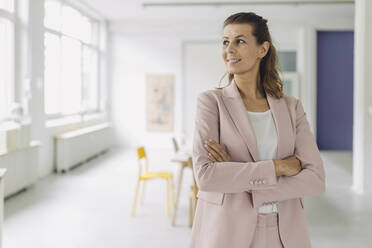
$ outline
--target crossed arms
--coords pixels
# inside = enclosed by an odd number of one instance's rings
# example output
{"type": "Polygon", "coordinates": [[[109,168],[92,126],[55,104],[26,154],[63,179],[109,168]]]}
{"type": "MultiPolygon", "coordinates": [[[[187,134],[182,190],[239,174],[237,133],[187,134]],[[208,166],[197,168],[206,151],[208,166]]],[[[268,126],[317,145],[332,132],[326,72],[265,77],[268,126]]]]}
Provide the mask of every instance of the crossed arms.
{"type": "Polygon", "coordinates": [[[252,193],[252,197],[254,206],[259,206],[266,202],[280,201],[295,198],[312,195],[317,195],[325,192],[325,174],[321,157],[313,136],[303,108],[301,102],[297,99],[296,106],[296,120],[295,151],[293,155],[299,160],[302,168],[300,172],[292,176],[277,176],[277,172],[275,164],[273,160],[266,160],[254,162],[232,162],[227,153],[215,153],[204,146],[206,140],[219,141],[219,111],[216,99],[207,92],[203,92],[198,97],[193,146],[194,176],[200,190],[205,191],[209,191],[231,193],[235,193],[247,191],[252,193]],[[252,184],[251,181],[258,181],[262,182],[258,184],[252,184]]]}

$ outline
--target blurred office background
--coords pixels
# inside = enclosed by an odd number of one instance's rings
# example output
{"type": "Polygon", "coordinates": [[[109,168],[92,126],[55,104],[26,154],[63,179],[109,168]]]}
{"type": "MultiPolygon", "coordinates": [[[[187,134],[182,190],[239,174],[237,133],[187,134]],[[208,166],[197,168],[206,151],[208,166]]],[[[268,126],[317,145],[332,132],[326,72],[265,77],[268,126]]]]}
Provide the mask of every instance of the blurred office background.
{"type": "Polygon", "coordinates": [[[253,11],[267,19],[274,43],[278,51],[285,93],[301,100],[323,159],[327,177],[327,191],[323,196],[305,198],[305,205],[312,245],[316,248],[368,248],[372,242],[372,72],[372,16],[372,2],[367,0],[259,1],[210,1],[68,0],[0,0],[0,169],[0,187],[2,191],[0,209],[2,247],[8,248],[111,247],[188,247],[196,196],[190,161],[196,102],[196,96],[202,91],[217,87],[225,69],[220,55],[223,21],[232,13],[253,11]],[[150,174],[138,180],[140,156],[147,158],[150,171],[163,172],[150,174]],[[146,180],[146,187],[135,191],[146,180]],[[176,202],[176,212],[171,202],[176,202]]]}

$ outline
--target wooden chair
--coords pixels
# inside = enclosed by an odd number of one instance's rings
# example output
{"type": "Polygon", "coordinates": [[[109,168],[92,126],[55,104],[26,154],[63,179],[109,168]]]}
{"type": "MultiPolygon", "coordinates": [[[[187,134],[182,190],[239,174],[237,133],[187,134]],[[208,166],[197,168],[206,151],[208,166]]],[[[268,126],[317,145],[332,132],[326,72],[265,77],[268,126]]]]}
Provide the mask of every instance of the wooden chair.
{"type": "Polygon", "coordinates": [[[168,171],[164,172],[150,172],[148,169],[148,161],[144,146],[141,147],[137,148],[137,152],[139,169],[138,177],[135,195],[133,204],[132,209],[132,216],[134,216],[136,207],[137,197],[141,181],[143,181],[143,184],[141,196],[141,206],[143,202],[145,187],[145,181],[157,178],[165,179],[167,184],[166,207],[166,212],[167,216],[170,216],[170,207],[175,207],[174,196],[174,192],[173,173],[168,171]],[[143,159],[145,162],[145,168],[144,173],[142,169],[143,164],[143,159]]]}
{"type": "Polygon", "coordinates": [[[173,148],[174,146],[174,151],[177,152],[179,151],[179,146],[177,141],[174,136],[173,138],[172,136],[173,148]]]}

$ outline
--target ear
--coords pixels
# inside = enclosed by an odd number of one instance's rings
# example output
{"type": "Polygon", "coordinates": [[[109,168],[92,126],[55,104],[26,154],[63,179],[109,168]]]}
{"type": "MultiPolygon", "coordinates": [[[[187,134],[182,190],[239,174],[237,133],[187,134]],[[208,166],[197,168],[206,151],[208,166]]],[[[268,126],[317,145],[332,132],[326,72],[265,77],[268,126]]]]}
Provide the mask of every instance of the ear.
{"type": "Polygon", "coordinates": [[[266,55],[269,50],[270,46],[270,42],[266,41],[261,45],[259,53],[259,55],[261,59],[266,56],[266,55]]]}

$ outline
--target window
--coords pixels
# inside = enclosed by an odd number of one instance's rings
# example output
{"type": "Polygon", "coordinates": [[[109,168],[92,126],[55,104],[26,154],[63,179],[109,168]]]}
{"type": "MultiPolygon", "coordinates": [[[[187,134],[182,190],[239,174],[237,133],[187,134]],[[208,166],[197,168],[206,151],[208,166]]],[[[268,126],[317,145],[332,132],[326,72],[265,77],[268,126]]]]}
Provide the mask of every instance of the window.
{"type": "Polygon", "coordinates": [[[13,1],[8,1],[0,0],[0,9],[8,11],[0,12],[0,73],[0,120],[9,117],[11,105],[14,99],[14,95],[13,91],[14,87],[14,51],[13,46],[14,42],[14,23],[12,20],[12,15],[9,11],[13,11],[13,1]]]}
{"type": "Polygon", "coordinates": [[[297,61],[296,57],[297,55],[296,51],[278,51],[278,57],[280,66],[282,71],[290,72],[294,72],[297,70],[297,66],[296,65],[297,61]]]}
{"type": "Polygon", "coordinates": [[[0,9],[7,10],[5,11],[13,12],[14,10],[14,0],[0,0],[0,9]]]}
{"type": "Polygon", "coordinates": [[[297,52],[295,51],[278,51],[278,55],[280,67],[282,71],[281,76],[281,77],[283,81],[283,90],[285,94],[299,98],[300,96],[300,83],[299,76],[297,72],[297,60],[296,55],[297,57],[297,52]]]}
{"type": "Polygon", "coordinates": [[[45,57],[44,86],[45,112],[50,117],[54,117],[99,111],[99,72],[98,67],[100,55],[98,40],[98,21],[88,17],[72,7],[63,3],[56,1],[45,1],[45,17],[44,21],[45,29],[45,57]]]}

